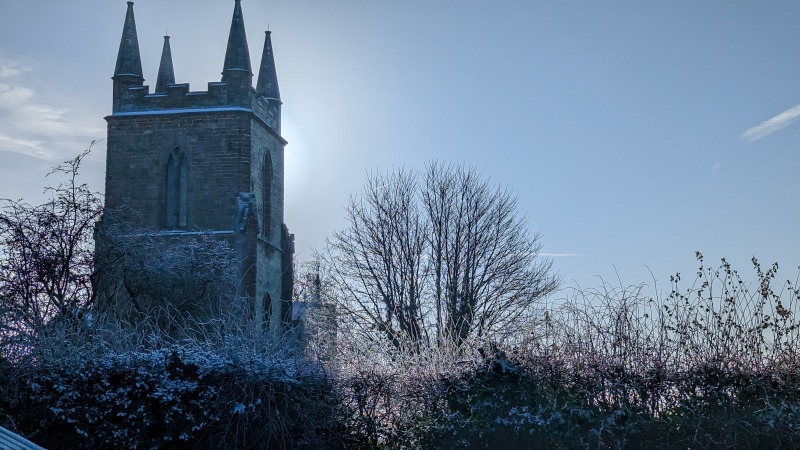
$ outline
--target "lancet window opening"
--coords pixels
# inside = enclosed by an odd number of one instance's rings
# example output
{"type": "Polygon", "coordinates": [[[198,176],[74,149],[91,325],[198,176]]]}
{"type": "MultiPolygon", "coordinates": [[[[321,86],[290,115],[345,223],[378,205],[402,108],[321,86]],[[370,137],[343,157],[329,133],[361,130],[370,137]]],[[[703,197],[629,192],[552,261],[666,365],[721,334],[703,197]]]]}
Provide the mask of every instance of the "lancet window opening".
{"type": "Polygon", "coordinates": [[[272,209],[272,195],[273,173],[273,168],[272,159],[268,150],[267,150],[265,154],[262,170],[262,210],[263,224],[262,235],[266,237],[270,236],[272,209]]]}
{"type": "Polygon", "coordinates": [[[166,197],[165,201],[166,217],[166,229],[172,229],[185,228],[187,224],[188,182],[189,173],[188,164],[184,154],[177,147],[168,157],[166,172],[166,197]]]}

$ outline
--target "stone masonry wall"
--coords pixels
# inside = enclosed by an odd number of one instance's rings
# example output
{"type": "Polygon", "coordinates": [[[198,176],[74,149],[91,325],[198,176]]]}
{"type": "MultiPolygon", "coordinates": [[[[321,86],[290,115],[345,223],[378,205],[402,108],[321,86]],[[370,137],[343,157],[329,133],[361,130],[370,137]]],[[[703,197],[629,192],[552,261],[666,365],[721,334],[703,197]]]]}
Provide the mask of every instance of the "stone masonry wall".
{"type": "Polygon", "coordinates": [[[271,329],[276,330],[280,327],[282,257],[281,232],[283,226],[284,152],[283,144],[279,142],[257,121],[253,121],[251,131],[252,148],[251,165],[252,192],[256,194],[256,208],[259,212],[259,230],[257,254],[256,293],[256,313],[258,317],[268,317],[271,329]],[[272,162],[272,180],[269,191],[270,199],[265,199],[262,194],[264,191],[263,187],[265,170],[264,163],[272,162]],[[264,299],[268,294],[271,301],[268,312],[263,310],[265,304],[264,299]],[[270,159],[266,158],[266,153],[270,153],[270,159]],[[265,210],[265,205],[269,205],[269,210],[265,210]]]}
{"type": "Polygon", "coordinates": [[[142,225],[155,231],[164,229],[166,222],[165,211],[167,157],[176,148],[185,153],[189,166],[189,176],[187,198],[187,230],[233,230],[236,222],[236,193],[250,191],[250,158],[251,122],[249,113],[226,112],[155,115],[113,116],[108,117],[108,145],[106,183],[106,204],[109,209],[124,205],[142,214],[142,225]]]}
{"type": "Polygon", "coordinates": [[[153,231],[161,231],[166,229],[166,170],[168,157],[177,148],[184,154],[188,164],[187,219],[186,231],[223,231],[235,234],[233,242],[238,254],[243,292],[252,297],[254,317],[267,320],[270,329],[281,330],[281,307],[282,243],[284,180],[284,142],[276,138],[273,132],[248,111],[155,112],[119,113],[108,117],[108,145],[106,181],[106,207],[113,208],[124,206],[138,214],[142,226],[153,231]],[[251,193],[254,201],[250,223],[244,230],[237,227],[238,218],[237,197],[241,193],[251,193]],[[264,174],[266,161],[272,162],[272,180],[266,201],[263,195],[264,174]],[[266,312],[264,299],[268,297],[271,301],[266,312]]]}

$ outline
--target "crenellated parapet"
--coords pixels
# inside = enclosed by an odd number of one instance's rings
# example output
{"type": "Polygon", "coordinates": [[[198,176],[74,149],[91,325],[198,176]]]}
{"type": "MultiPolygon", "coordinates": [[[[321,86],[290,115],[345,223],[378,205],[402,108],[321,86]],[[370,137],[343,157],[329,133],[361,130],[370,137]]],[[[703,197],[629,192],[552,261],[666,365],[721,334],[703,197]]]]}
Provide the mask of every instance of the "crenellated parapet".
{"type": "Polygon", "coordinates": [[[251,112],[278,134],[280,133],[280,103],[257,94],[254,88],[244,96],[229,87],[228,83],[222,82],[208,82],[208,91],[191,91],[188,83],[166,85],[166,93],[151,93],[148,85],[131,87],[123,90],[118,106],[111,117],[118,116],[146,115],[215,112],[227,110],[232,111],[251,112]]]}
{"type": "Polygon", "coordinates": [[[191,91],[189,83],[176,83],[168,35],[165,38],[155,92],[151,92],[142,75],[141,62],[132,1],[128,1],[128,8],[114,76],[113,116],[121,116],[207,112],[225,110],[251,112],[273,130],[276,134],[280,134],[280,112],[281,104],[270,35],[267,31],[257,87],[253,88],[253,77],[240,1],[236,0],[222,73],[222,81],[208,83],[207,91],[191,91]]]}

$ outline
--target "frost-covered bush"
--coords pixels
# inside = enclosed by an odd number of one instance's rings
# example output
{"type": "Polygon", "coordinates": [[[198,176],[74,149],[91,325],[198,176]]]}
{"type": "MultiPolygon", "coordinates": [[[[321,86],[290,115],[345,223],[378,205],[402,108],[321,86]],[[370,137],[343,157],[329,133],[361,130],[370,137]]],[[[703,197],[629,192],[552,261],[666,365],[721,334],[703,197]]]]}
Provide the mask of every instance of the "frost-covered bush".
{"type": "Polygon", "coordinates": [[[0,415],[3,424],[49,449],[186,448],[337,448],[337,398],[333,383],[321,365],[296,351],[290,340],[277,342],[243,315],[239,305],[229,305],[227,309],[200,317],[180,316],[171,308],[152,308],[137,321],[122,320],[115,310],[88,310],[79,322],[54,322],[30,341],[26,352],[13,354],[6,371],[0,363],[0,379],[6,374],[8,382],[0,382],[0,415]]]}
{"type": "Polygon", "coordinates": [[[800,444],[800,357],[800,321],[796,316],[800,303],[797,281],[780,282],[776,264],[763,270],[754,258],[755,282],[747,283],[724,259],[718,268],[705,267],[700,253],[697,280],[687,288],[680,287],[680,275],[673,276],[670,292],[648,297],[643,286],[616,288],[605,284],[598,289],[577,291],[574,296],[550,304],[530,326],[528,337],[495,346],[475,346],[474,358],[439,351],[410,358],[374,344],[341,348],[338,385],[350,432],[370,448],[797,448],[800,444]]]}
{"type": "MultiPolygon", "coordinates": [[[[243,295],[239,288],[239,265],[230,242],[209,233],[199,233],[187,236],[176,236],[152,231],[136,225],[135,214],[124,209],[105,211],[103,218],[96,228],[97,251],[95,255],[97,270],[94,281],[97,307],[104,311],[111,309],[121,318],[135,322],[150,314],[154,308],[168,308],[176,313],[174,318],[212,316],[221,308],[225,309],[243,295]]],[[[158,325],[163,329],[171,327],[171,321],[166,321],[158,325]]]]}
{"type": "Polygon", "coordinates": [[[22,382],[13,405],[17,427],[46,448],[304,448],[326,443],[322,436],[331,435],[334,406],[331,385],[321,370],[308,362],[283,354],[275,354],[270,358],[244,358],[242,352],[225,353],[205,350],[195,344],[180,347],[143,352],[109,353],[93,358],[74,358],[34,363],[18,376],[22,382]]]}
{"type": "Polygon", "coordinates": [[[387,374],[365,373],[349,379],[351,385],[339,389],[349,393],[351,417],[348,430],[367,442],[363,448],[647,448],[666,449],[689,448],[796,448],[800,437],[800,399],[795,395],[800,389],[800,381],[796,374],[786,372],[769,374],[729,374],[724,378],[700,369],[686,373],[675,373],[661,380],[638,378],[612,367],[569,366],[554,361],[507,357],[501,354],[480,364],[470,365],[441,374],[412,372],[387,374]],[[629,394],[634,390],[641,394],[670,391],[677,395],[658,399],[664,410],[658,414],[649,407],[650,397],[629,394]]]}
{"type": "Polygon", "coordinates": [[[110,447],[115,445],[133,448],[147,448],[158,447],[171,441],[196,440],[198,435],[219,418],[219,412],[212,403],[219,393],[219,387],[201,382],[216,369],[205,361],[195,361],[199,355],[191,355],[151,351],[137,354],[105,355],[97,359],[79,360],[66,364],[62,361],[42,364],[25,380],[30,402],[41,411],[40,423],[44,424],[40,439],[45,439],[54,432],[62,436],[59,440],[62,445],[65,437],[76,447],[110,447]]]}
{"type": "Polygon", "coordinates": [[[385,370],[385,368],[366,367],[361,371],[337,377],[337,389],[341,398],[340,411],[340,418],[347,441],[352,448],[430,448],[436,441],[441,423],[440,418],[446,414],[445,392],[440,385],[437,374],[430,371],[414,371],[412,367],[407,367],[410,371],[385,370]]]}

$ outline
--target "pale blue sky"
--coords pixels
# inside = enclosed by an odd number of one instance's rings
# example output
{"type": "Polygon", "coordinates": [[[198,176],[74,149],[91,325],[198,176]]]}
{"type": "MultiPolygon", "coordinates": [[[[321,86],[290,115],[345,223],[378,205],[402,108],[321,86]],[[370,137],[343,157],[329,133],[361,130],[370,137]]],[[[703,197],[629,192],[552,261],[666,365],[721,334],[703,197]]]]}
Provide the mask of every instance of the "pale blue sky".
{"type": "MultiPolygon", "coordinates": [[[[787,278],[800,263],[798,235],[800,186],[800,124],[791,123],[800,100],[800,1],[508,1],[448,0],[380,1],[242,0],[253,62],[259,61],[264,29],[271,28],[284,108],[284,134],[287,140],[286,222],[296,235],[300,257],[307,257],[333,229],[343,226],[343,208],[349,195],[358,191],[367,171],[401,166],[422,168],[429,159],[454,160],[479,167],[490,179],[514,189],[533,229],[543,232],[544,252],[556,254],[555,264],[567,282],[594,285],[593,275],[612,278],[615,266],[625,282],[650,281],[646,265],[662,283],[674,272],[694,273],[694,250],[702,250],[710,262],[726,256],[744,270],[754,254],[765,262],[779,261],[787,278]],[[788,110],[773,126],[742,133],[788,110]]],[[[111,109],[111,80],[125,12],[124,0],[24,1],[0,0],[0,196],[39,200],[47,166],[78,153],[90,140],[105,138],[105,117],[111,109]]],[[[195,91],[220,78],[233,1],[214,0],[138,0],[134,6],[146,79],[154,84],[165,28],[170,32],[177,82],[190,82],[195,91]]],[[[101,143],[85,171],[87,181],[102,192],[104,147],[101,143]]]]}

